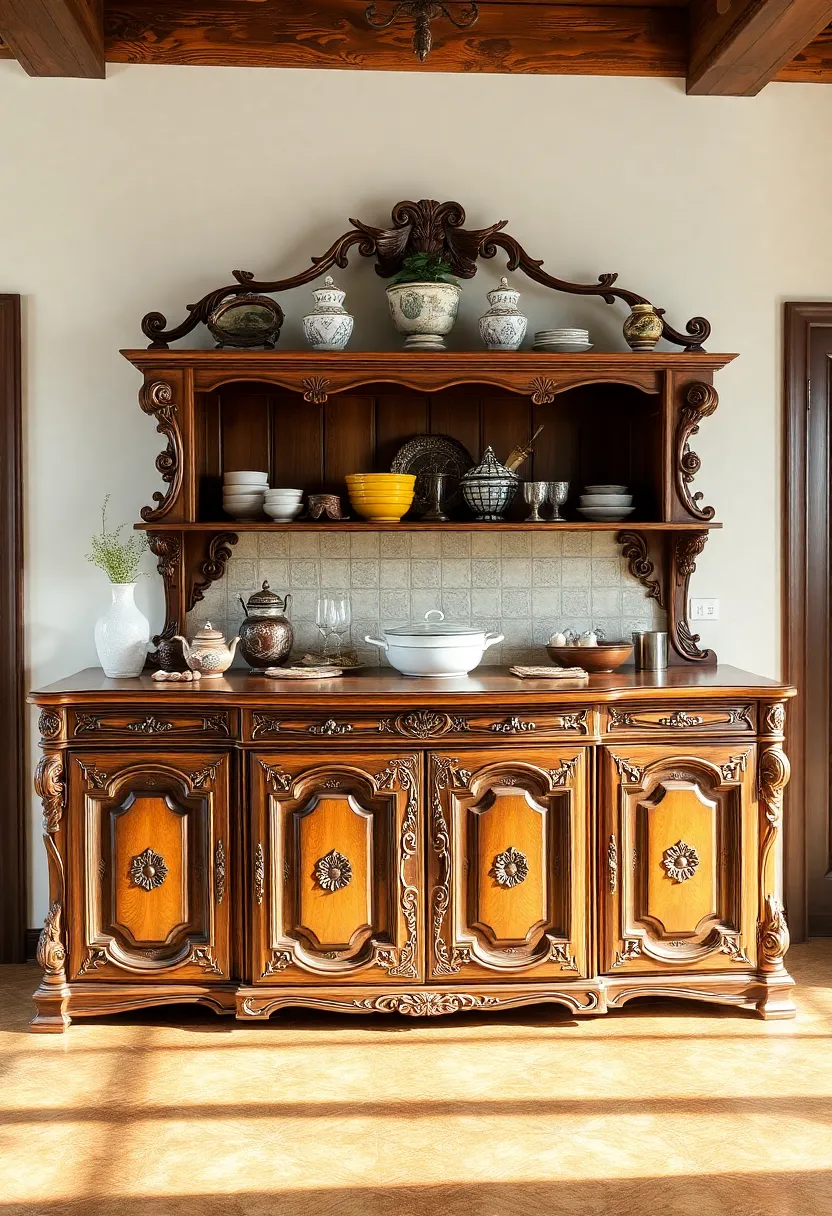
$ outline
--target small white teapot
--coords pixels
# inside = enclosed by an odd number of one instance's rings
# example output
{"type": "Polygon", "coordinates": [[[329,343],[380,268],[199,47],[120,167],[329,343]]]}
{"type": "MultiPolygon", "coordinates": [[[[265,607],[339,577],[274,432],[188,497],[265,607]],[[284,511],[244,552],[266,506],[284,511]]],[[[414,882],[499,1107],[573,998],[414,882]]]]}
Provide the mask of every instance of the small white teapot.
{"type": "Polygon", "coordinates": [[[221,677],[231,664],[240,637],[235,637],[231,643],[227,644],[222,633],[212,627],[211,622],[207,622],[190,643],[180,635],[175,635],[175,640],[181,641],[184,657],[190,669],[201,673],[202,677],[208,679],[221,677]]]}

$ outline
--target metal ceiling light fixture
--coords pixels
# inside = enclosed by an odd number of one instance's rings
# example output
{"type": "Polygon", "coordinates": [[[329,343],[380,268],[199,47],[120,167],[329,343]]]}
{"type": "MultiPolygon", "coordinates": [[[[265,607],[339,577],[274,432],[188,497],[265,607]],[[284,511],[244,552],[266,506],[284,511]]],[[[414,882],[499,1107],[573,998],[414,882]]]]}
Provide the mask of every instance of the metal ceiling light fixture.
{"type": "Polygon", "coordinates": [[[364,13],[369,25],[377,29],[388,28],[397,18],[414,19],[414,32],[412,42],[414,52],[423,63],[430,52],[432,42],[430,24],[434,19],[444,16],[460,29],[468,28],[478,20],[478,4],[472,0],[467,8],[462,9],[459,20],[453,16],[446,4],[436,0],[399,0],[389,17],[385,19],[378,19],[375,3],[371,3],[364,13]]]}

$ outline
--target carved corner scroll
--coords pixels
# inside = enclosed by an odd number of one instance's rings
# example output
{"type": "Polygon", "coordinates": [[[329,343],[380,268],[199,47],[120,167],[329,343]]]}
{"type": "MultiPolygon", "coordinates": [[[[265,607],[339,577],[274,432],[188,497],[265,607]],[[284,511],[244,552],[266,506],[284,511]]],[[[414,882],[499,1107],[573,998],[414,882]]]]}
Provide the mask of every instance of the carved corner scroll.
{"type": "MultiPolygon", "coordinates": [[[[190,612],[198,602],[203,600],[205,592],[210,585],[223,577],[227,563],[232,555],[232,546],[237,545],[238,537],[236,533],[223,531],[211,536],[208,546],[207,556],[198,564],[197,573],[190,584],[186,600],[186,611],[190,612]]],[[[189,571],[189,582],[191,576],[189,571]]]]}
{"type": "Polygon", "coordinates": [[[164,494],[156,490],[152,497],[157,506],[144,506],[141,511],[141,517],[146,522],[154,522],[162,519],[168,514],[178,497],[182,486],[183,470],[183,454],[177,407],[173,400],[173,391],[171,385],[164,381],[152,381],[144,384],[139,394],[139,401],[142,411],[156,418],[158,432],[167,439],[167,446],[156,460],[156,467],[167,487],[164,494]]]}
{"type": "Polygon", "coordinates": [[[670,538],[671,554],[671,593],[668,607],[670,642],[676,653],[685,661],[712,665],[716,664],[716,654],[710,650],[702,650],[699,646],[700,636],[691,631],[687,618],[689,581],[696,568],[696,559],[703,550],[707,540],[707,532],[686,532],[670,538]]]}
{"type": "Polygon", "coordinates": [[[62,930],[62,904],[56,901],[52,903],[45,919],[43,928],[40,934],[37,950],[37,960],[47,980],[64,981],[65,977],[66,949],[64,944],[62,930]]]}
{"type": "Polygon", "coordinates": [[[675,479],[678,496],[683,506],[694,519],[705,522],[712,520],[716,510],[711,506],[701,507],[699,503],[703,496],[702,492],[691,493],[690,485],[701,468],[701,461],[697,454],[690,449],[689,439],[698,432],[700,422],[714,413],[718,404],[717,391],[710,385],[698,381],[688,388],[685,397],[685,402],[680,411],[675,444],[675,479]]]}
{"type": "Polygon", "coordinates": [[[38,763],[34,781],[36,793],[42,802],[43,812],[43,833],[51,837],[58,829],[65,808],[66,792],[63,776],[63,761],[60,753],[47,753],[41,757],[38,763]]]}
{"type": "MultiPolygon", "coordinates": [[[[146,314],[141,323],[142,332],[150,339],[150,348],[165,348],[203,323],[224,300],[249,293],[274,294],[313,282],[333,267],[346,268],[349,252],[357,245],[360,256],[376,258],[376,273],[387,279],[402,267],[405,257],[417,253],[439,253],[457,277],[469,279],[476,275],[478,258],[492,259],[500,248],[507,254],[507,269],[518,270],[544,287],[568,294],[598,296],[610,305],[618,299],[627,304],[649,303],[646,297],[617,286],[617,273],[602,273],[596,283],[577,284],[551,276],[543,270],[543,260],[531,258],[515,238],[503,231],[508,221],[500,221],[478,231],[464,228],[466,214],[459,202],[426,200],[398,202],[392,209],[390,228],[378,228],[351,219],[352,228],[337,239],[324,254],[313,258],[311,266],[291,277],[271,281],[257,280],[250,271],[233,271],[234,283],[210,292],[198,302],[188,306],[188,316],[178,325],[168,330],[166,317],[157,311],[146,314]]],[[[688,320],[684,335],[665,321],[662,308],[654,309],[662,318],[663,338],[688,350],[701,350],[712,329],[702,316],[688,320]]]]}
{"type": "Polygon", "coordinates": [[[647,540],[643,534],[626,530],[618,533],[618,542],[622,548],[622,555],[627,561],[630,575],[639,581],[646,590],[648,598],[654,598],[662,610],[666,606],[660,580],[653,576],[656,572],[654,562],[650,559],[647,540]]]}

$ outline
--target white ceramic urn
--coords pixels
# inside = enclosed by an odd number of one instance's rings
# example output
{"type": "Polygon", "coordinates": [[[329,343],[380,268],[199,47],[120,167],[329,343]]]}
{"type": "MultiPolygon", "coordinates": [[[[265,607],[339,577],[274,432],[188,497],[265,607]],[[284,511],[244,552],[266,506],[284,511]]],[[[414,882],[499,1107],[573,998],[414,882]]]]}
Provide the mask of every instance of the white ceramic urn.
{"type": "Polygon", "coordinates": [[[150,634],[149,621],[134,602],[135,583],[118,584],[111,585],[112,601],[110,608],[96,622],[94,633],[97,654],[105,675],[109,678],[134,678],[140,675],[145,662],[150,634]]]}
{"type": "Polygon", "coordinates": [[[343,307],[345,292],[337,288],[332,278],[328,275],[324,281],[324,288],[312,291],[315,304],[314,311],[303,318],[302,324],[305,337],[312,349],[322,351],[340,351],[346,347],[354,328],[354,319],[343,307]]]}
{"type": "Polygon", "coordinates": [[[446,349],[443,339],[450,332],[456,319],[462,289],[458,284],[442,281],[394,283],[386,289],[386,293],[392,319],[399,333],[406,335],[404,348],[410,350],[440,351],[446,349]]]}
{"type": "Polygon", "coordinates": [[[507,279],[502,276],[499,288],[486,293],[490,308],[479,320],[479,329],[483,342],[489,350],[500,351],[514,351],[519,349],[525,336],[527,327],[527,318],[518,311],[519,292],[509,288],[507,279]]]}

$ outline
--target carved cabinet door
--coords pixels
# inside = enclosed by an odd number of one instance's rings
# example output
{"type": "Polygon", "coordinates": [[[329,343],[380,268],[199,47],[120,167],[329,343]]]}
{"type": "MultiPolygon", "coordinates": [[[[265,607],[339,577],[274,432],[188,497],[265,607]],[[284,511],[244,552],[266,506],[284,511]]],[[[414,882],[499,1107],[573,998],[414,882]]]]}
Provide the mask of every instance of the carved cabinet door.
{"type": "Polygon", "coordinates": [[[521,747],[504,752],[494,748],[428,756],[429,806],[429,979],[448,976],[563,981],[588,974],[586,907],[588,851],[587,751],[579,746],[521,747]]]}
{"type": "Polygon", "coordinates": [[[419,761],[413,754],[356,753],[336,759],[325,753],[304,755],[269,752],[250,756],[252,799],[249,884],[252,898],[252,978],[255,983],[279,985],[381,981],[411,982],[424,976],[420,936],[421,834],[419,761]]]}
{"type": "Polygon", "coordinates": [[[600,882],[602,898],[601,972],[617,974],[629,972],[751,968],[756,959],[758,822],[755,786],[756,748],[750,744],[697,745],[695,758],[677,745],[638,745],[600,751],[600,882]]]}
{"type": "Polygon", "coordinates": [[[232,975],[229,909],[232,899],[228,753],[198,751],[167,755],[103,750],[70,755],[70,795],[69,838],[71,879],[82,898],[72,899],[73,922],[70,928],[70,979],[91,980],[119,978],[143,981],[220,981],[232,975]]]}

